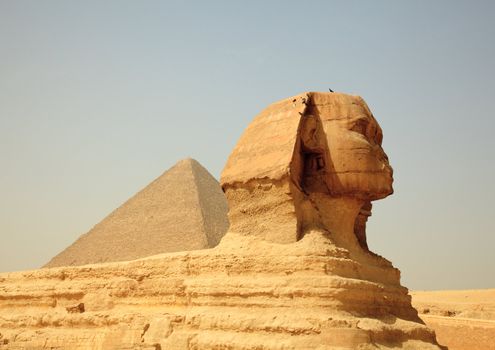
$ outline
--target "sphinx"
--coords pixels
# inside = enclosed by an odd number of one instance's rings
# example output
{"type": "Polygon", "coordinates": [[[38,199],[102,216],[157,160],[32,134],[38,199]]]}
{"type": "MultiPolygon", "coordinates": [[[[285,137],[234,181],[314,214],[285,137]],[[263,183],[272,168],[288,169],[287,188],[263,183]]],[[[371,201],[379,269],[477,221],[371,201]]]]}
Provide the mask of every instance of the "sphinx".
{"type": "Polygon", "coordinates": [[[400,271],[384,258],[367,250],[366,221],[371,213],[371,202],[392,194],[392,170],[381,146],[382,131],[363,99],[346,94],[309,92],[274,103],[261,112],[248,127],[231,154],[221,175],[221,184],[229,204],[230,228],[218,245],[211,249],[161,254],[133,261],[51,268],[0,275],[0,348],[157,349],[306,350],[441,349],[434,332],[424,324],[413,307],[407,289],[400,284],[400,271]]]}

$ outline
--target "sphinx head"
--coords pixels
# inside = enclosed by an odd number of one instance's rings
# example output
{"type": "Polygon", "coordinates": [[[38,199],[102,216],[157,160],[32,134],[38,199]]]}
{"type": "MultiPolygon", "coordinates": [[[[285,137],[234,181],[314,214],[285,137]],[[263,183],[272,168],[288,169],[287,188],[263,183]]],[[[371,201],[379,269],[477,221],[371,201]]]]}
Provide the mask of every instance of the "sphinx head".
{"type": "Polygon", "coordinates": [[[389,164],[388,159],[381,146],[383,135],[380,127],[362,97],[339,94],[312,94],[305,114],[301,117],[300,140],[300,146],[303,162],[302,186],[308,192],[325,190],[333,197],[348,196],[368,201],[380,199],[393,193],[392,182],[392,169],[389,164]]]}
{"type": "Polygon", "coordinates": [[[232,231],[243,234],[259,236],[266,240],[282,243],[294,242],[301,238],[309,227],[318,227],[328,230],[330,217],[336,222],[343,218],[342,201],[352,202],[355,210],[346,217],[358,217],[360,209],[374,200],[384,198],[392,193],[392,170],[381,146],[382,131],[366,104],[360,97],[337,93],[316,93],[310,92],[272,104],[259,114],[247,128],[229,158],[222,174],[221,182],[229,203],[229,215],[232,231]]]}

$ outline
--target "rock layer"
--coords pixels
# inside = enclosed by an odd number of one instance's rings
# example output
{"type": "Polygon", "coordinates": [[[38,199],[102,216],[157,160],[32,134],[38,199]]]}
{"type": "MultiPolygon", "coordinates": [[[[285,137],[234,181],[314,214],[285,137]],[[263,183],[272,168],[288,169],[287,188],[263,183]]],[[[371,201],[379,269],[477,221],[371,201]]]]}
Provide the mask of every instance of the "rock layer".
{"type": "Polygon", "coordinates": [[[214,249],[161,255],[134,261],[0,274],[0,332],[5,343],[0,349],[276,349],[386,349],[397,347],[408,349],[436,349],[434,333],[421,323],[411,305],[407,290],[395,283],[398,277],[398,270],[358,263],[349,257],[348,252],[338,248],[317,231],[292,244],[270,243],[231,233],[214,249]],[[69,313],[68,308],[82,304],[85,312],[69,313]],[[370,282],[366,277],[380,275],[380,282],[370,282]]]}
{"type": "Polygon", "coordinates": [[[229,227],[227,216],[228,205],[216,179],[195,160],[190,158],[180,161],[113,212],[87,233],[78,238],[74,243],[52,259],[45,267],[52,267],[129,260],[140,258],[161,253],[209,248],[216,246],[229,227]]]}

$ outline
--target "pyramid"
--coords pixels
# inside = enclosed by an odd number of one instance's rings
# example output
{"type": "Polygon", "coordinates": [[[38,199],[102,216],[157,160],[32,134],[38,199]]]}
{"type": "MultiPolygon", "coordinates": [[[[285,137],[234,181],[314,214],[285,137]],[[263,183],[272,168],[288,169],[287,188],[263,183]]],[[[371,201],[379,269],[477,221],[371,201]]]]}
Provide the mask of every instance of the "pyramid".
{"type": "Polygon", "coordinates": [[[180,161],[114,211],[85,234],[79,237],[75,242],[53,258],[44,267],[70,266],[106,262],[131,260],[161,253],[202,249],[213,247],[217,245],[229,226],[227,217],[228,207],[226,200],[217,180],[196,160],[189,158],[180,161]]]}

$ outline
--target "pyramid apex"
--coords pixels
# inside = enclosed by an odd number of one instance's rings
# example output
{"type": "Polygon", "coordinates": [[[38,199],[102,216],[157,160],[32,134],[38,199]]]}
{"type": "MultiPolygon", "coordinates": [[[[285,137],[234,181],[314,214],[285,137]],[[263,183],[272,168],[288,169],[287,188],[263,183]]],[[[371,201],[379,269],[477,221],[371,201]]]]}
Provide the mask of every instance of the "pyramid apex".
{"type": "Polygon", "coordinates": [[[169,169],[184,168],[189,168],[193,173],[199,176],[208,176],[206,177],[212,176],[208,171],[200,162],[193,158],[189,157],[188,157],[178,161],[173,167],[169,169]],[[198,172],[202,174],[198,175],[198,172]]]}
{"type": "Polygon", "coordinates": [[[187,157],[177,161],[177,162],[174,166],[180,165],[197,164],[201,164],[198,161],[191,157],[187,157]]]}
{"type": "Polygon", "coordinates": [[[179,162],[197,162],[194,158],[190,157],[186,157],[186,158],[181,159],[183,160],[179,160],[179,162]]]}

